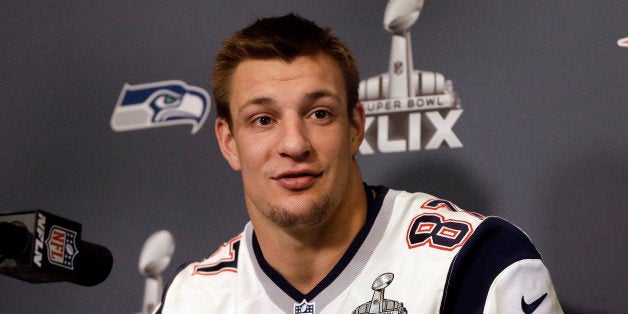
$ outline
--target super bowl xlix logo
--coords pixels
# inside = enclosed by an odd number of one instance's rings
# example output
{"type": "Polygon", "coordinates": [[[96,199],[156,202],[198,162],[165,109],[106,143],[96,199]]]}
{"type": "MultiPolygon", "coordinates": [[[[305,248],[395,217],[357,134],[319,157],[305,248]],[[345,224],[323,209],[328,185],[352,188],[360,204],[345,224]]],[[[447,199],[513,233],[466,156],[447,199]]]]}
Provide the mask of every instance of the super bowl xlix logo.
{"type": "Polygon", "coordinates": [[[374,292],[371,301],[364,303],[356,308],[352,313],[353,314],[407,314],[407,310],[402,302],[397,301],[384,298],[384,289],[390,285],[394,278],[394,273],[385,273],[378,276],[374,281],[371,288],[374,292]]]}
{"type": "Polygon", "coordinates": [[[462,144],[453,131],[453,127],[463,111],[459,99],[453,89],[453,83],[439,73],[418,70],[414,70],[413,65],[410,34],[409,29],[418,19],[424,0],[389,0],[384,16],[384,26],[392,35],[391,54],[388,72],[361,81],[359,93],[366,114],[365,139],[360,148],[362,154],[416,151],[423,149],[436,149],[443,146],[453,147],[462,147],[462,144]]]}

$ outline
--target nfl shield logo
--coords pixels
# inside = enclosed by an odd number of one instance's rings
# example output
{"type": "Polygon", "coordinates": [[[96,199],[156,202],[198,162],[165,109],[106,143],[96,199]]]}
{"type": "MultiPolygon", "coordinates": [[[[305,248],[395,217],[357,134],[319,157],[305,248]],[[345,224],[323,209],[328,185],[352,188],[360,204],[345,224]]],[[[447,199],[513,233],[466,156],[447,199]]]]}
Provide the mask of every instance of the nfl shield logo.
{"type": "Polygon", "coordinates": [[[51,229],[47,240],[46,241],[46,245],[48,248],[48,259],[51,264],[63,267],[69,269],[74,269],[74,259],[78,252],[76,244],[76,232],[54,225],[51,229]]]}
{"type": "Polygon", "coordinates": [[[295,302],[294,307],[294,314],[314,314],[315,312],[315,302],[309,303],[304,299],[301,303],[297,304],[295,302]]]}

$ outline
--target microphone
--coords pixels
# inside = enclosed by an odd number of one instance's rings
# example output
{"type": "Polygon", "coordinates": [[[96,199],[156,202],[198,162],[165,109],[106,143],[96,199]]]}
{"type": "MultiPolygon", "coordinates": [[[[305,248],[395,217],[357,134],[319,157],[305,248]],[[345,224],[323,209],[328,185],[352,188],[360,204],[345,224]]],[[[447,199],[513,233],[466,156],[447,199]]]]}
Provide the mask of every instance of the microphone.
{"type": "Polygon", "coordinates": [[[33,283],[40,283],[65,281],[84,286],[94,286],[104,281],[108,276],[112,268],[113,260],[111,252],[103,246],[81,240],[81,224],[38,209],[37,210],[14,213],[0,214],[0,273],[25,281],[33,283]]]}

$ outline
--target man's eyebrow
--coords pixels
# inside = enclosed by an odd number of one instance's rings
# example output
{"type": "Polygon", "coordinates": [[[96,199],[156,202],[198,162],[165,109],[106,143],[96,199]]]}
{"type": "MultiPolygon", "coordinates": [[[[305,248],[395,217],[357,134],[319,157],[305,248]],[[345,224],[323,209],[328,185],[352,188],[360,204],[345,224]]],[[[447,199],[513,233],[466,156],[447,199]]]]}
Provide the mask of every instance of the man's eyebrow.
{"type": "Polygon", "coordinates": [[[335,99],[339,101],[341,100],[339,96],[332,92],[327,90],[317,90],[317,91],[306,93],[305,98],[312,101],[315,100],[326,97],[330,97],[335,99]]]}
{"type": "MultiPolygon", "coordinates": [[[[254,98],[245,102],[245,104],[241,106],[238,110],[238,114],[241,114],[245,110],[250,107],[257,106],[269,106],[275,104],[275,100],[269,97],[257,97],[259,98],[254,98]]],[[[341,98],[336,94],[328,90],[323,89],[321,90],[317,90],[312,92],[306,93],[304,99],[309,102],[313,102],[319,99],[328,97],[340,102],[341,98]]]]}
{"type": "Polygon", "coordinates": [[[267,97],[257,97],[259,98],[254,98],[248,101],[242,106],[238,109],[238,114],[242,113],[243,111],[249,107],[254,106],[263,106],[273,104],[274,102],[271,98],[267,97]]]}

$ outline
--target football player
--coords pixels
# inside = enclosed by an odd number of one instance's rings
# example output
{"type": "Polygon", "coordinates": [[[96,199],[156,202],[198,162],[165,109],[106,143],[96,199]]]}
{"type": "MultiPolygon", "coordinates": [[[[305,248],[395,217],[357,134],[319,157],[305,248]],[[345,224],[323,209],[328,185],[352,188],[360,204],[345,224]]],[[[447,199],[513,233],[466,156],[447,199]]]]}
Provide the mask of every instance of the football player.
{"type": "Polygon", "coordinates": [[[241,173],[246,206],[250,219],[243,232],[224,244],[212,256],[181,269],[165,290],[157,313],[510,313],[562,313],[548,272],[538,252],[525,234],[507,221],[462,210],[451,202],[423,193],[412,193],[364,184],[355,158],[364,137],[365,112],[358,98],[359,75],[355,60],[345,45],[328,30],[294,14],[280,17],[261,19],[236,33],[223,44],[217,56],[213,74],[213,89],[218,111],[215,132],[222,153],[232,168],[241,173]]]}

